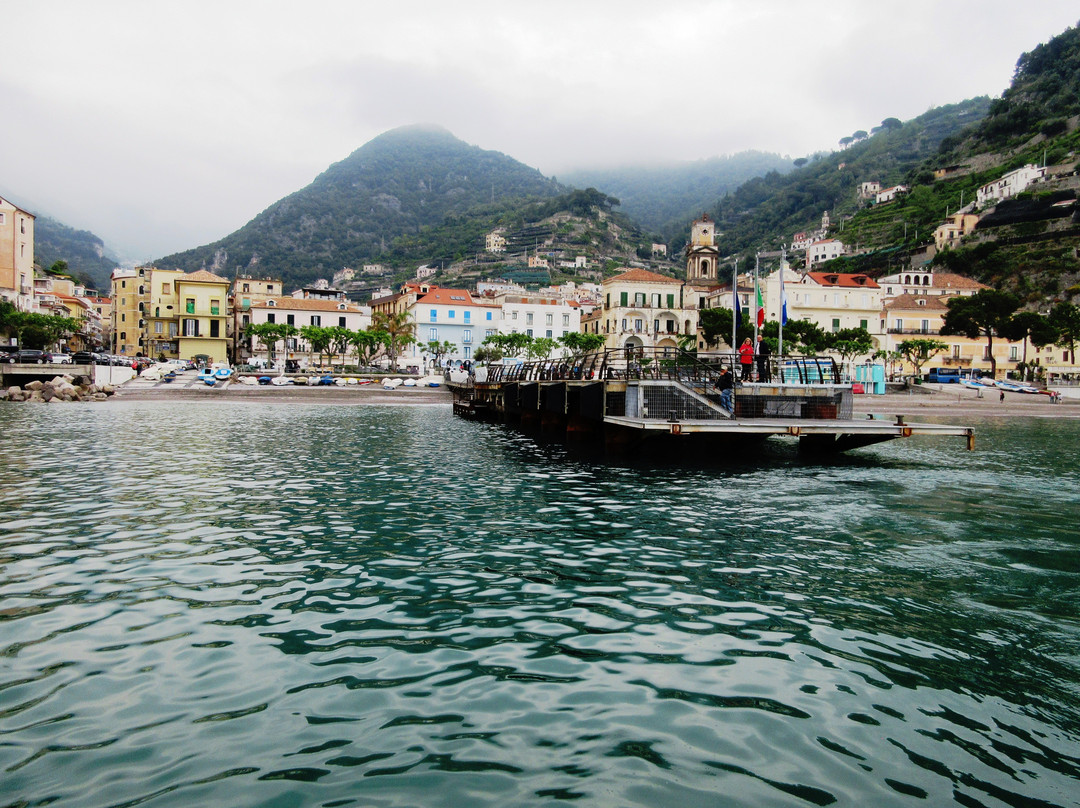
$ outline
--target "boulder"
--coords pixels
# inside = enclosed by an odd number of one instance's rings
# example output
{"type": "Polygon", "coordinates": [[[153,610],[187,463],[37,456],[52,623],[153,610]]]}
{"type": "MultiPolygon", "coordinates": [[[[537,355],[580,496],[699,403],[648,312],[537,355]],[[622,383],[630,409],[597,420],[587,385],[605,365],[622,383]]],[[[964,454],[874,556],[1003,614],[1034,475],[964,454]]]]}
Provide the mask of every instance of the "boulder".
{"type": "Polygon", "coordinates": [[[40,391],[44,385],[44,383],[38,380],[35,380],[30,382],[25,385],[25,389],[34,392],[40,391]]]}

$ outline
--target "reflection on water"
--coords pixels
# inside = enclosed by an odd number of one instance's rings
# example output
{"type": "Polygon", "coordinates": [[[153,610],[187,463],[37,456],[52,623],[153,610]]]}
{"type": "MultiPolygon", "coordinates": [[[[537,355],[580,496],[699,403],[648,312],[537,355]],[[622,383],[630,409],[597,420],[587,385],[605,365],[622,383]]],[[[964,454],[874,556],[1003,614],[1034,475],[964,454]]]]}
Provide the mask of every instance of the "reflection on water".
{"type": "Polygon", "coordinates": [[[503,428],[454,420],[445,407],[385,408],[130,404],[82,408],[11,406],[0,409],[0,489],[6,516],[0,534],[0,767],[4,801],[13,805],[441,806],[550,804],[565,800],[590,805],[807,805],[852,804],[1073,805],[1080,790],[1080,574],[1078,426],[1047,421],[1009,426],[978,424],[980,452],[966,453],[960,441],[912,439],[822,463],[805,463],[781,449],[762,465],[747,457],[735,470],[589,464],[503,428]]]}

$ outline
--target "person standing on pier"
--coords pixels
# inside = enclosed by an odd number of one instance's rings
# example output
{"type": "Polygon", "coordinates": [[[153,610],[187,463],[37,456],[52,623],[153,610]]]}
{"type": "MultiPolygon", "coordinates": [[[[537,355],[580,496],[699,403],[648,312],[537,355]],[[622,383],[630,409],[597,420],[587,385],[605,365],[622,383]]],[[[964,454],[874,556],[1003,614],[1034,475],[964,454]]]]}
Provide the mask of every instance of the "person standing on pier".
{"type": "Polygon", "coordinates": [[[716,387],[720,392],[721,402],[720,400],[721,407],[729,412],[733,412],[733,399],[732,401],[734,382],[731,372],[726,366],[721,369],[720,376],[716,382],[716,387]]]}
{"type": "Polygon", "coordinates": [[[757,362],[758,382],[767,383],[771,381],[771,375],[769,363],[769,358],[771,351],[768,344],[760,334],[757,336],[757,362]]]}
{"type": "Polygon", "coordinates": [[[753,362],[754,360],[754,349],[750,339],[748,336],[738,350],[741,370],[741,381],[750,381],[753,362]]]}

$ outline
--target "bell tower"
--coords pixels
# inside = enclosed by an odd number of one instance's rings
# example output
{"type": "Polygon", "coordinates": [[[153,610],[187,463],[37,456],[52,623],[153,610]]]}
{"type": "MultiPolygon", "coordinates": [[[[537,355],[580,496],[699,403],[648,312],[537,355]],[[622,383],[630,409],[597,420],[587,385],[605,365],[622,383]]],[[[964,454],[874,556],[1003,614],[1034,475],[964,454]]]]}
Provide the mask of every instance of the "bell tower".
{"type": "Polygon", "coordinates": [[[692,228],[690,241],[686,248],[687,268],[687,280],[691,282],[701,280],[716,281],[719,258],[719,251],[715,245],[715,224],[704,214],[701,219],[694,222],[692,228]]]}

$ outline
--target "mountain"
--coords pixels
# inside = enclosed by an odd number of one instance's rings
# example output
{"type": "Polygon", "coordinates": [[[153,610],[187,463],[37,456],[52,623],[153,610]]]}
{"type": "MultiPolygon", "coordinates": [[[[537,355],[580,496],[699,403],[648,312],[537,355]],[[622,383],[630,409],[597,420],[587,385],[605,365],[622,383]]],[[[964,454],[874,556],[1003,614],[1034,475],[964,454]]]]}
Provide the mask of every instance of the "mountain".
{"type": "MultiPolygon", "coordinates": [[[[883,188],[911,181],[909,175],[931,157],[937,155],[941,142],[983,117],[990,106],[990,98],[979,98],[933,109],[905,124],[889,118],[871,135],[863,132],[861,138],[843,150],[810,158],[800,167],[786,174],[776,172],[751,180],[713,205],[708,212],[716,221],[722,253],[752,255],[755,251],[779,249],[782,244],[789,243],[796,232],[814,230],[820,222],[823,212],[829,211],[833,222],[838,224],[865,206],[866,200],[859,199],[857,189],[862,182],[879,181],[883,188]]],[[[682,236],[684,241],[690,230],[686,224],[682,236]]]]}
{"type": "Polygon", "coordinates": [[[503,154],[466,144],[444,129],[431,126],[409,126],[383,133],[328,169],[305,188],[271,205],[242,228],[214,243],[159,259],[155,265],[192,271],[203,267],[227,275],[237,270],[281,277],[288,288],[332,275],[343,267],[359,268],[366,263],[418,258],[407,246],[427,229],[462,216],[481,206],[502,206],[554,196],[567,190],[535,170],[503,154]]]}
{"type": "Polygon", "coordinates": [[[35,241],[35,263],[47,269],[59,261],[67,262],[67,272],[92,288],[109,294],[111,271],[119,265],[117,257],[110,253],[101,239],[89,231],[75,229],[45,215],[36,216],[34,229],[35,241]]]}
{"type": "Polygon", "coordinates": [[[730,156],[715,157],[703,160],[640,166],[626,166],[608,169],[578,169],[562,176],[560,180],[578,188],[595,187],[619,199],[621,211],[646,229],[667,239],[676,234],[687,222],[715,204],[717,199],[733,191],[748,180],[776,171],[782,174],[792,169],[792,159],[775,154],[753,151],[747,151],[730,156]]]}

